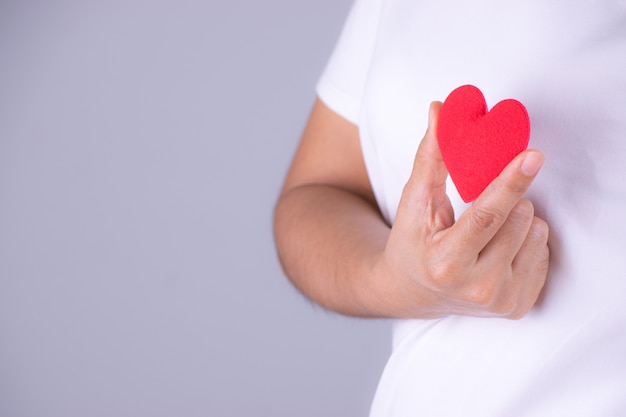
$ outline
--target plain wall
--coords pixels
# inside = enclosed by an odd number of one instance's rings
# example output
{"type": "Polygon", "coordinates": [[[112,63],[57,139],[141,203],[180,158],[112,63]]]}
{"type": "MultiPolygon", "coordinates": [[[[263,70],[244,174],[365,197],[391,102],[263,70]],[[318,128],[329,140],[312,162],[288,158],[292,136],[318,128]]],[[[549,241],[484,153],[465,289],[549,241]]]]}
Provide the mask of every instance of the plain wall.
{"type": "Polygon", "coordinates": [[[344,318],[316,307],[294,290],[282,274],[275,255],[271,230],[272,209],[282,180],[313,101],[315,83],[328,58],[350,6],[349,0],[109,1],[0,1],[0,417],[196,416],[365,416],[390,349],[388,322],[344,318]]]}

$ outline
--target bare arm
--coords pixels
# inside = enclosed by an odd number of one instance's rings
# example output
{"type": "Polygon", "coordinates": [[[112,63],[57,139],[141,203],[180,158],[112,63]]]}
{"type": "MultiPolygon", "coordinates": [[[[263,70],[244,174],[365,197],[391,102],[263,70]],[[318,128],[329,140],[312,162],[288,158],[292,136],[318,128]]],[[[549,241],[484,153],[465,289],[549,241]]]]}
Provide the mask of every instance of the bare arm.
{"type": "Polygon", "coordinates": [[[370,184],[361,152],[357,127],[334,113],[321,102],[317,101],[313,110],[288,174],[275,213],[275,234],[278,251],[284,270],[295,286],[306,295],[323,306],[345,314],[366,316],[375,315],[375,308],[363,293],[374,292],[365,281],[369,279],[375,258],[384,249],[390,229],[379,213],[370,184]]]}
{"type": "Polygon", "coordinates": [[[547,224],[534,216],[532,204],[521,198],[541,165],[542,155],[534,150],[519,156],[456,223],[445,190],[446,171],[441,159],[433,132],[439,107],[436,103],[431,107],[430,127],[417,153],[415,166],[402,195],[393,230],[383,220],[375,202],[362,157],[357,128],[318,101],[313,110],[288,174],[275,211],[275,233],[278,252],[286,274],[300,291],[321,305],[344,314],[371,317],[438,317],[454,314],[485,316],[521,317],[533,306],[543,285],[548,265],[547,224]],[[523,160],[532,172],[520,170],[523,160]]]}

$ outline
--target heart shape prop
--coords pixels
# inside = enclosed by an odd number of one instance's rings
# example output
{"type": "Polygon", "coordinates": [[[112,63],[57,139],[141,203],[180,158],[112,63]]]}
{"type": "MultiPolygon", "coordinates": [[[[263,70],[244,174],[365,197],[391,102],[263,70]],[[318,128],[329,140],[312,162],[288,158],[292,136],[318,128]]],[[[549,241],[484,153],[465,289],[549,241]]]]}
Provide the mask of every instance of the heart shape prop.
{"type": "Polygon", "coordinates": [[[512,159],[527,148],[530,135],[530,121],[525,106],[516,100],[510,99],[500,101],[488,112],[484,96],[477,87],[466,85],[453,90],[443,103],[440,111],[437,132],[439,146],[446,167],[462,199],[466,202],[474,201],[482,192],[500,173],[512,159]]]}

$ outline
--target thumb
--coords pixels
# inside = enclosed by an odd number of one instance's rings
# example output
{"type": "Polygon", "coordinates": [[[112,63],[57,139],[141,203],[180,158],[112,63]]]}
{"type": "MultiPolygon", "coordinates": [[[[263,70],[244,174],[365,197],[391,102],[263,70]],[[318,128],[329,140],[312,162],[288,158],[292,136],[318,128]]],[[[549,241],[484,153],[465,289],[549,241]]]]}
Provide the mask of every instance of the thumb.
{"type": "MultiPolygon", "coordinates": [[[[446,181],[448,173],[439,149],[436,133],[439,113],[442,103],[437,101],[430,104],[428,128],[417,150],[411,175],[404,189],[403,198],[407,210],[414,213],[429,214],[426,218],[438,223],[442,221],[444,227],[449,227],[453,221],[453,215],[449,200],[446,194],[446,181]],[[442,219],[440,214],[445,215],[442,219]]],[[[431,223],[429,226],[436,226],[431,223]]]]}
{"type": "Polygon", "coordinates": [[[441,193],[445,194],[445,186],[448,173],[442,158],[437,141],[436,132],[439,113],[441,106],[441,102],[432,102],[429,109],[428,129],[417,150],[414,161],[412,172],[407,186],[411,195],[415,198],[429,200],[433,194],[441,193]]]}

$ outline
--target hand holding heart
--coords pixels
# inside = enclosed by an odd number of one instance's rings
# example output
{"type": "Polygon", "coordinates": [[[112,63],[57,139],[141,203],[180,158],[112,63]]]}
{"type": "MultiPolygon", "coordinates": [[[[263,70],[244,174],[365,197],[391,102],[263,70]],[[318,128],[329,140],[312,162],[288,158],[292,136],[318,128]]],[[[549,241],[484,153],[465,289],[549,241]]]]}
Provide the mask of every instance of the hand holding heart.
{"type": "Polygon", "coordinates": [[[549,260],[547,223],[534,216],[533,203],[522,198],[543,163],[543,156],[539,151],[527,150],[518,154],[487,187],[455,223],[452,206],[446,194],[446,179],[448,172],[442,158],[435,134],[441,103],[431,104],[428,129],[415,157],[413,171],[403,191],[394,223],[381,260],[385,276],[405,281],[403,288],[410,289],[404,293],[404,306],[420,306],[408,315],[435,318],[453,314],[485,317],[494,316],[512,318],[522,318],[535,303],[545,282],[549,260]]]}

